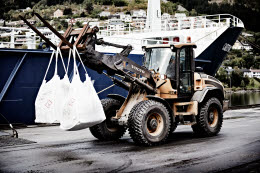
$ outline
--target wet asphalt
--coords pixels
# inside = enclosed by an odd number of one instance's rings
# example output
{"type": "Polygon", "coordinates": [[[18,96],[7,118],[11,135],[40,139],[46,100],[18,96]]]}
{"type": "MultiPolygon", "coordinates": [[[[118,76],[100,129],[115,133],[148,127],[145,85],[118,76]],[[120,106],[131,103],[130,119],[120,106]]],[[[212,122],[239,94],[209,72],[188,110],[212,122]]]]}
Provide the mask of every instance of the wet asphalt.
{"type": "Polygon", "coordinates": [[[79,172],[162,172],[160,173],[169,172],[202,172],[260,172],[260,108],[254,108],[248,109],[227,111],[224,115],[225,118],[222,129],[219,135],[208,138],[199,138],[194,135],[190,126],[179,126],[175,132],[170,137],[168,142],[164,145],[153,147],[140,147],[135,145],[128,133],[120,140],[115,142],[102,142],[95,139],[88,130],[84,130],[73,132],[65,132],[61,130],[56,126],[46,127],[31,127],[24,129],[18,129],[19,137],[27,141],[26,143],[0,145],[0,172],[79,172]]]}

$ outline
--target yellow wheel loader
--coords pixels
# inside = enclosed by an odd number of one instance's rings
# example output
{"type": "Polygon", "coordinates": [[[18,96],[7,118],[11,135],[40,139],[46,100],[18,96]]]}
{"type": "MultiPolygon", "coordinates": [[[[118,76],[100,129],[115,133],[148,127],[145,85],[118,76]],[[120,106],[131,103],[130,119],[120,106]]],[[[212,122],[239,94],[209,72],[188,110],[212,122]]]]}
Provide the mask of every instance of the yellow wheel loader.
{"type": "MultiPolygon", "coordinates": [[[[163,44],[157,45],[152,45],[143,47],[144,52],[143,66],[140,66],[126,57],[131,50],[131,46],[126,46],[122,52],[114,56],[102,55],[97,52],[93,49],[87,48],[85,54],[85,64],[91,68],[95,66],[93,63],[91,66],[87,63],[98,57],[99,62],[110,75],[107,74],[117,85],[129,90],[127,98],[118,95],[108,95],[108,98],[101,100],[107,119],[103,122],[90,128],[91,133],[97,138],[101,140],[115,140],[121,138],[128,128],[130,135],[134,142],[140,145],[150,146],[164,143],[168,137],[176,128],[178,124],[191,125],[194,133],[200,136],[212,136],[218,134],[221,128],[223,119],[223,111],[227,109],[227,103],[224,99],[223,85],[217,79],[202,72],[195,72],[194,57],[194,49],[197,45],[190,43],[178,44],[167,45],[163,44]],[[110,76],[111,74],[121,78],[123,80],[110,76]]],[[[107,43],[100,40],[95,43],[111,45],[111,43],[107,43]]],[[[198,67],[196,71],[201,71],[198,67]]],[[[112,46],[120,46],[112,44],[112,46]]]]}
{"type": "MultiPolygon", "coordinates": [[[[224,100],[224,96],[223,85],[217,79],[202,72],[201,68],[195,69],[194,60],[194,49],[196,45],[191,43],[179,44],[168,44],[144,46],[143,66],[139,65],[127,57],[132,49],[131,45],[124,46],[106,42],[101,39],[97,39],[98,27],[90,28],[88,24],[84,26],[81,30],[73,30],[70,25],[63,36],[38,14],[34,13],[61,41],[58,46],[64,53],[75,46],[81,53],[84,64],[90,68],[111,78],[116,85],[128,90],[128,96],[125,98],[119,95],[108,95],[108,98],[101,100],[107,119],[103,122],[90,128],[91,133],[97,138],[101,140],[116,140],[122,137],[128,128],[130,135],[134,142],[140,145],[150,146],[161,144],[167,141],[168,135],[175,130],[178,124],[191,125],[195,134],[202,136],[212,136],[218,134],[221,128],[223,119],[223,113],[227,108],[228,102],[224,100]],[[102,45],[113,46],[119,48],[123,48],[122,52],[115,55],[106,55],[96,51],[95,45],[102,45]]],[[[54,49],[58,49],[55,45],[39,31],[27,21],[23,16],[19,17],[50,46],[54,49]]]]}

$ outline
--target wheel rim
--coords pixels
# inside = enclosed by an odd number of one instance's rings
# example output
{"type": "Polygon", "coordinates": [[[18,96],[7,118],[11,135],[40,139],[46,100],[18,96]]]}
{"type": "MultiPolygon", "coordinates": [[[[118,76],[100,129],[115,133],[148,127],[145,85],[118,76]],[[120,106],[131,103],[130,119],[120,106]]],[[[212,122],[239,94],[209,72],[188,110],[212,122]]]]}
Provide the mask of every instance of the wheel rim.
{"type": "Polygon", "coordinates": [[[215,127],[217,124],[219,116],[217,108],[213,107],[212,106],[209,110],[208,117],[208,123],[210,127],[215,127]]]}
{"type": "Polygon", "coordinates": [[[147,131],[151,136],[156,136],[160,134],[163,130],[163,119],[161,115],[157,113],[153,113],[149,115],[148,116],[146,121],[147,131]]]}

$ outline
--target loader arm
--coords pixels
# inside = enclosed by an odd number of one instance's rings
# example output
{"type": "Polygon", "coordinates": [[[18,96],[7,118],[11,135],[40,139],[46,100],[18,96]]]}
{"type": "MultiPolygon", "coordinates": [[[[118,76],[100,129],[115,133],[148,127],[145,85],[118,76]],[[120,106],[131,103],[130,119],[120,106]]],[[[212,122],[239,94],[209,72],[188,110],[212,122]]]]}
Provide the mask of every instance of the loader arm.
{"type": "Polygon", "coordinates": [[[141,66],[136,63],[127,57],[130,53],[132,50],[132,46],[130,45],[125,46],[112,43],[106,42],[101,39],[96,39],[98,40],[94,40],[90,41],[85,50],[83,53],[83,57],[84,59],[85,65],[94,70],[99,72],[100,73],[104,70],[108,71],[108,73],[113,74],[118,74],[122,75],[122,71],[126,72],[128,71],[146,78],[149,79],[151,78],[151,72],[144,67],[141,66]],[[99,52],[95,50],[95,48],[94,44],[101,45],[111,46],[124,49],[119,53],[114,55],[107,55],[99,52]]]}
{"type": "MultiPolygon", "coordinates": [[[[127,57],[131,51],[133,46],[129,45],[125,46],[112,43],[106,42],[101,39],[96,39],[98,40],[94,40],[90,41],[86,48],[83,52],[83,56],[82,56],[84,64],[89,67],[89,68],[98,72],[102,73],[105,69],[109,75],[119,75],[123,76],[123,81],[133,83],[135,83],[142,86],[147,90],[154,93],[156,92],[155,83],[153,79],[151,71],[150,71],[144,67],[139,65],[127,57]],[[111,46],[124,49],[119,53],[114,55],[107,55],[99,52],[95,50],[95,44],[100,45],[104,45],[111,46]],[[141,76],[145,79],[141,80],[140,81],[140,77],[141,76]],[[147,84],[148,81],[150,85],[147,84]]],[[[95,39],[95,37],[92,38],[95,39]]]]}

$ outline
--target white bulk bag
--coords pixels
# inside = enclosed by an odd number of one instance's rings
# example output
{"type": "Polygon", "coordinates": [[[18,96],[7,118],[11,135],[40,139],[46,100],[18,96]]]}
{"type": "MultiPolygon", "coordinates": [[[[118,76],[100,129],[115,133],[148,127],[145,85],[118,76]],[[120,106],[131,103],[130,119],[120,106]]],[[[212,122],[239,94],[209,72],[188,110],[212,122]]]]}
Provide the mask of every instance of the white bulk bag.
{"type": "Polygon", "coordinates": [[[78,130],[82,129],[87,128],[100,123],[106,119],[105,115],[100,101],[94,88],[90,78],[89,77],[82,61],[75,47],[73,49],[73,56],[74,60],[73,77],[70,87],[69,93],[63,108],[63,114],[60,123],[60,128],[64,130],[78,130]],[[76,63],[76,52],[84,69],[86,77],[86,79],[83,83],[80,78],[78,69],[76,63]]]}
{"type": "Polygon", "coordinates": [[[57,51],[53,51],[51,58],[46,71],[43,81],[36,98],[35,105],[35,118],[36,116],[35,122],[40,123],[58,123],[62,113],[62,109],[64,102],[64,98],[67,94],[69,89],[69,80],[67,76],[67,72],[65,68],[64,62],[59,48],[58,47],[57,51]],[[50,65],[52,61],[54,54],[56,54],[55,69],[54,75],[47,83],[46,81],[46,77],[49,70],[50,65]],[[61,81],[59,76],[57,70],[57,65],[59,53],[60,53],[61,58],[65,72],[65,76],[61,81]]]}
{"type": "Polygon", "coordinates": [[[59,52],[63,65],[65,73],[64,78],[60,80],[59,84],[60,85],[56,86],[55,101],[55,105],[54,103],[55,109],[54,107],[55,112],[54,116],[51,117],[52,122],[59,123],[63,113],[63,107],[64,105],[69,92],[70,87],[70,83],[67,72],[68,70],[65,69],[65,65],[63,59],[60,49],[61,48],[57,48],[57,49],[59,52]]]}

